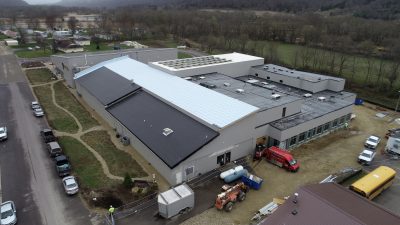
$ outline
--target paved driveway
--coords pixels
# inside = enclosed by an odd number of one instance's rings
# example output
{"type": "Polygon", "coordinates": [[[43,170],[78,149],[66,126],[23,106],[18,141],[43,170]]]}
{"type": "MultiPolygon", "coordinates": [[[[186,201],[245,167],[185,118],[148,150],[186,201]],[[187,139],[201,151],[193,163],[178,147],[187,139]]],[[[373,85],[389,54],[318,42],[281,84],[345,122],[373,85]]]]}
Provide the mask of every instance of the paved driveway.
{"type": "Polygon", "coordinates": [[[67,197],[62,190],[61,180],[55,172],[54,163],[48,156],[44,150],[44,145],[41,140],[39,134],[40,129],[47,126],[45,118],[35,118],[32,114],[29,104],[34,99],[31,90],[17,61],[16,57],[0,46],[0,125],[6,125],[9,131],[9,140],[0,143],[0,165],[1,183],[0,185],[2,201],[13,200],[16,204],[19,224],[50,225],[76,225],[97,224],[97,218],[88,211],[84,206],[79,196],[67,197]]]}

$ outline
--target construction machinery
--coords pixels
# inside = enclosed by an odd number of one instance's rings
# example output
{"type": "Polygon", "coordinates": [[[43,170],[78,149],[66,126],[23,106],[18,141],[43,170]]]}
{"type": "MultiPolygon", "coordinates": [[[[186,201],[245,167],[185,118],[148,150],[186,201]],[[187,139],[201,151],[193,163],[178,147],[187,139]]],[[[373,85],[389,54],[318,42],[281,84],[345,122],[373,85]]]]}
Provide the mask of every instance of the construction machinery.
{"type": "Polygon", "coordinates": [[[226,212],[230,212],[233,208],[233,205],[238,201],[244,201],[246,197],[246,194],[250,188],[247,186],[242,182],[240,182],[233,186],[227,185],[223,185],[222,187],[222,191],[219,195],[218,193],[215,204],[215,207],[220,210],[224,209],[226,212]]]}

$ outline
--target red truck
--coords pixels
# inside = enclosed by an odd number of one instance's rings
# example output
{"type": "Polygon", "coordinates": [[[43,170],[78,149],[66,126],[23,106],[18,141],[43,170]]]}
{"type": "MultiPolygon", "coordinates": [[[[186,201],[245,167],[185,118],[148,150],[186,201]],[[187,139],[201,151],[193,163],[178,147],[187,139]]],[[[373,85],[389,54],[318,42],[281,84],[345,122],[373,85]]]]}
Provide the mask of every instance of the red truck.
{"type": "Polygon", "coordinates": [[[261,146],[257,146],[256,151],[254,158],[254,159],[258,160],[265,156],[266,160],[280,167],[282,167],[292,172],[297,172],[299,168],[299,164],[288,151],[279,148],[275,146],[274,146],[267,148],[262,148],[261,146]]]}

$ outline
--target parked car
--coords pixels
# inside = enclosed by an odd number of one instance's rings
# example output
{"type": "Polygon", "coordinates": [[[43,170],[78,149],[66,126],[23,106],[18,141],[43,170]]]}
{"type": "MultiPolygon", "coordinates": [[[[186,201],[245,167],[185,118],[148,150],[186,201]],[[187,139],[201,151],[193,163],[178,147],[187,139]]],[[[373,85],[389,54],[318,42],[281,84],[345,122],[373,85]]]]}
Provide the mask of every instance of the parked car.
{"type": "Polygon", "coordinates": [[[40,133],[44,142],[46,143],[54,141],[56,141],[56,137],[54,135],[52,130],[50,129],[43,129],[40,133]]]}
{"type": "Polygon", "coordinates": [[[369,165],[370,165],[372,161],[376,154],[376,152],[368,149],[363,150],[359,155],[358,158],[358,162],[362,164],[369,165]]]}
{"type": "Polygon", "coordinates": [[[52,142],[48,142],[46,146],[50,156],[53,157],[53,158],[62,154],[62,150],[59,144],[57,143],[59,142],[54,141],[52,142]]]}
{"type": "Polygon", "coordinates": [[[66,194],[70,195],[74,195],[74,194],[78,193],[79,189],[79,187],[76,178],[73,176],[67,176],[62,179],[62,181],[66,194]]]}
{"type": "Polygon", "coordinates": [[[17,222],[16,208],[14,202],[12,201],[7,201],[2,203],[0,208],[1,210],[1,225],[15,225],[17,222]]]}
{"type": "Polygon", "coordinates": [[[3,126],[5,127],[0,127],[0,141],[2,141],[7,140],[8,136],[7,135],[7,127],[3,126]]]}
{"type": "Polygon", "coordinates": [[[40,117],[44,116],[44,112],[43,112],[42,108],[38,107],[40,108],[33,109],[33,113],[36,117],[40,117]]]}
{"type": "Polygon", "coordinates": [[[381,140],[381,138],[377,136],[371,135],[370,137],[366,139],[364,146],[367,148],[372,149],[376,149],[376,148],[380,142],[381,140]]]}
{"type": "Polygon", "coordinates": [[[32,109],[41,108],[39,103],[37,101],[33,101],[32,103],[31,101],[31,107],[32,109]]]}
{"type": "Polygon", "coordinates": [[[71,167],[70,163],[67,157],[68,156],[62,155],[55,157],[56,166],[56,170],[59,176],[62,177],[70,175],[71,167]]]}

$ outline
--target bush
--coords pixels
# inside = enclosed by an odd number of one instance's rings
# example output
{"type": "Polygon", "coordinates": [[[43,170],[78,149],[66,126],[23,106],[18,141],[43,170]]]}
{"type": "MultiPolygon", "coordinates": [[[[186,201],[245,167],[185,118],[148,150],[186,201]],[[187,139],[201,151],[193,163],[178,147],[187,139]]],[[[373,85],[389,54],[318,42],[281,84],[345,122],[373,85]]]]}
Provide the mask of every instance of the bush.
{"type": "Polygon", "coordinates": [[[132,178],[131,177],[129,173],[127,173],[124,178],[123,185],[125,187],[128,189],[132,188],[133,186],[132,178]]]}

